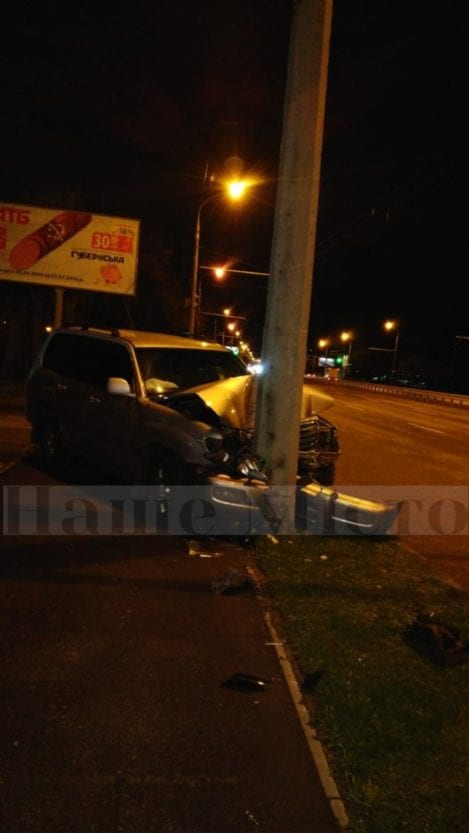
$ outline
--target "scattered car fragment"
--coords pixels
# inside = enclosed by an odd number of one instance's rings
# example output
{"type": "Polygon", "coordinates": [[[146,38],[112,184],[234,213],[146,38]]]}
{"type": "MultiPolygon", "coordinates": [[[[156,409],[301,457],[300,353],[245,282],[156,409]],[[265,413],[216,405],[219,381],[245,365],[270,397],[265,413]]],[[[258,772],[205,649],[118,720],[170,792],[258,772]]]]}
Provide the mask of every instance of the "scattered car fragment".
{"type": "Polygon", "coordinates": [[[234,568],[230,568],[225,575],[218,579],[211,582],[211,589],[213,593],[224,595],[234,595],[242,593],[253,588],[253,583],[249,576],[234,568]]]}
{"type": "Polygon", "coordinates": [[[267,689],[270,681],[256,676],[240,672],[237,672],[225,681],[221,683],[220,687],[242,692],[263,691],[267,689]]]}
{"type": "Polygon", "coordinates": [[[420,614],[404,631],[404,639],[406,643],[421,655],[429,659],[438,666],[446,668],[461,664],[469,659],[469,642],[461,640],[461,635],[458,629],[450,627],[440,621],[435,620],[431,615],[420,614]]]}

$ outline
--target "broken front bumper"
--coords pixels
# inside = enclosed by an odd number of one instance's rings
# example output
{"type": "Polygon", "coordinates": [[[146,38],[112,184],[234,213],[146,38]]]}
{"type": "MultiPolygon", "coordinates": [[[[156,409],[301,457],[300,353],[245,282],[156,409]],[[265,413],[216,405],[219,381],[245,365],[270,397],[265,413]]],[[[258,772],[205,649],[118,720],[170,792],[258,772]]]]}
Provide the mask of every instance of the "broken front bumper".
{"type": "Polygon", "coordinates": [[[314,483],[302,486],[273,487],[259,481],[235,480],[226,475],[218,475],[202,485],[160,486],[76,486],[64,484],[53,486],[5,486],[3,492],[3,535],[100,535],[153,534],[158,533],[198,536],[208,535],[241,536],[295,534],[328,535],[394,535],[400,504],[360,499],[314,483]]]}
{"type": "Polygon", "coordinates": [[[171,492],[167,507],[167,533],[202,535],[238,535],[243,536],[290,533],[296,531],[302,534],[325,535],[393,535],[400,508],[399,503],[389,503],[358,498],[315,483],[296,487],[274,487],[255,481],[234,480],[226,476],[216,476],[205,486],[175,487],[171,492]]]}

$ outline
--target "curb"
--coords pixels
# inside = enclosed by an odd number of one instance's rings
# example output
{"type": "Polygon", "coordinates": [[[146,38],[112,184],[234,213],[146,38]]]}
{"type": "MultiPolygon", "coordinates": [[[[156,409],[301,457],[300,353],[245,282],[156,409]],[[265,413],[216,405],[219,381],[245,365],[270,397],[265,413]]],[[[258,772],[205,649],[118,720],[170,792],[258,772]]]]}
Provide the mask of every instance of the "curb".
{"type": "Polygon", "coordinates": [[[337,786],[331,773],[323,747],[312,724],[310,715],[304,701],[294,668],[287,654],[288,650],[285,643],[278,634],[266,605],[266,601],[261,589],[261,581],[254,566],[247,565],[246,569],[256,589],[256,595],[262,606],[264,620],[271,637],[271,644],[274,648],[294,705],[326,797],[330,804],[332,812],[339,826],[345,833],[349,828],[349,820],[337,786]]]}

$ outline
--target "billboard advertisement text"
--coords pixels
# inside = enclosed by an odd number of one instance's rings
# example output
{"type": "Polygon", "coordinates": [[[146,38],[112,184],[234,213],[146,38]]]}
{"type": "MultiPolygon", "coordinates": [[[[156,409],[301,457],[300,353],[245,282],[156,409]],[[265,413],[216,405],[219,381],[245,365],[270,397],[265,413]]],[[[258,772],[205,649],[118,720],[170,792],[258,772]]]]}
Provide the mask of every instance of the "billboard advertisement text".
{"type": "Polygon", "coordinates": [[[97,215],[82,211],[53,209],[0,203],[0,280],[4,280],[111,293],[134,295],[136,278],[139,237],[139,220],[97,215]]]}

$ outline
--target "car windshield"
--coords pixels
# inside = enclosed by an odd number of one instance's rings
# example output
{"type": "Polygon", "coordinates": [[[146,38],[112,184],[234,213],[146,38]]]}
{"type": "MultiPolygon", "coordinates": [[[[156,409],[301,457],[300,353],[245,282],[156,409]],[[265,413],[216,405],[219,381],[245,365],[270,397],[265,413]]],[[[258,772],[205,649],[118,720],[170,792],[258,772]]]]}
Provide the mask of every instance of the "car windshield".
{"type": "Polygon", "coordinates": [[[163,380],[177,385],[182,390],[204,384],[214,382],[241,375],[250,375],[249,371],[240,359],[230,351],[195,349],[145,347],[135,349],[144,383],[149,379],[163,380]]]}

